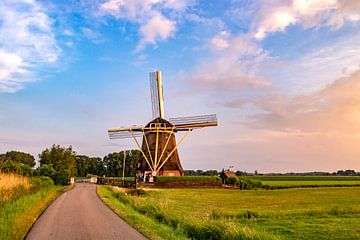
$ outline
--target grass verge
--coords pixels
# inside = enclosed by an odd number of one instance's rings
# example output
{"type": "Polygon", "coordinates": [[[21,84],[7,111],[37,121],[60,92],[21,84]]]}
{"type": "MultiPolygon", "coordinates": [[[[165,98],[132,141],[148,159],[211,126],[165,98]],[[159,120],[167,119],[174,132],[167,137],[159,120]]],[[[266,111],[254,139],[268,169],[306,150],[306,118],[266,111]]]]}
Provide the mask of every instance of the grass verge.
{"type": "Polygon", "coordinates": [[[261,240],[272,239],[280,239],[276,236],[268,233],[260,229],[255,229],[245,225],[240,226],[231,222],[227,222],[222,220],[209,218],[205,219],[201,219],[187,215],[177,214],[170,209],[166,201],[162,201],[155,198],[146,198],[139,196],[131,196],[131,192],[127,193],[126,190],[120,190],[116,188],[105,186],[98,186],[98,194],[108,206],[114,210],[117,214],[143,234],[150,239],[205,239],[209,240],[214,239],[239,239],[237,240],[246,239],[261,240]]]}
{"type": "Polygon", "coordinates": [[[0,239],[5,240],[12,240],[23,239],[38,217],[47,207],[48,205],[60,195],[64,187],[54,186],[52,182],[48,180],[35,179],[32,184],[36,184],[32,191],[12,201],[4,203],[0,205],[0,239]]]}
{"type": "Polygon", "coordinates": [[[131,225],[145,236],[150,239],[188,239],[183,231],[175,230],[174,229],[168,226],[163,224],[159,224],[156,220],[150,218],[142,214],[135,210],[132,206],[121,201],[117,198],[115,194],[109,186],[98,186],[97,191],[98,195],[106,205],[110,207],[114,212],[131,225]]]}

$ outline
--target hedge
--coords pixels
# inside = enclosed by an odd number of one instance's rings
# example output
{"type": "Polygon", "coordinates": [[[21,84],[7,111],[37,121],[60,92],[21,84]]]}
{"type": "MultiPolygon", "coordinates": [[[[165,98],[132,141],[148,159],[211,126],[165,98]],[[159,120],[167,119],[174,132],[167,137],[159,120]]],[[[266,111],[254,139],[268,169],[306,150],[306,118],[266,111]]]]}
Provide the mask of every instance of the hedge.
{"type": "Polygon", "coordinates": [[[161,184],[174,183],[178,184],[180,183],[188,185],[221,185],[222,183],[221,178],[217,176],[184,176],[178,177],[170,176],[172,177],[164,176],[158,176],[156,177],[155,178],[155,182],[161,184]]]}

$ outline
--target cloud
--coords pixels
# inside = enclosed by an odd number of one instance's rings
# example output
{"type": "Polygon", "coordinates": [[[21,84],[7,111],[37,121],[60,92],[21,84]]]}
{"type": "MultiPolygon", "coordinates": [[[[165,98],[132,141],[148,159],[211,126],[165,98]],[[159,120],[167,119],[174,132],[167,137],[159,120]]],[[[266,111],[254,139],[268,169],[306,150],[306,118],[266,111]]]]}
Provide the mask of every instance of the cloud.
{"type": "Polygon", "coordinates": [[[341,78],[320,90],[311,94],[290,96],[282,92],[270,89],[260,96],[243,96],[230,104],[232,108],[225,111],[223,107],[218,109],[220,125],[216,128],[208,129],[197,136],[195,132],[185,144],[183,158],[189,160],[183,164],[193,164],[194,158],[199,161],[200,167],[210,161],[218,168],[228,165],[234,165],[241,169],[252,170],[256,169],[262,171],[269,172],[308,171],[319,170],[334,171],[338,169],[360,168],[359,158],[360,150],[359,146],[360,136],[360,70],[348,76],[341,78]],[[195,156],[191,153],[196,150],[204,150],[203,156],[195,156]],[[217,156],[222,156],[227,161],[218,163],[217,156]],[[216,142],[212,141],[210,137],[216,135],[216,142]],[[209,154],[206,150],[210,145],[212,150],[209,154]],[[233,121],[236,117],[239,121],[233,121]],[[196,142],[196,149],[193,147],[196,142]]]}
{"type": "Polygon", "coordinates": [[[279,93],[268,94],[252,100],[251,103],[260,108],[262,113],[255,114],[247,119],[246,124],[251,127],[269,129],[286,132],[310,133],[331,136],[338,136],[360,134],[360,70],[350,76],[339,79],[330,85],[315,93],[307,95],[292,97],[279,93]]]}
{"type": "Polygon", "coordinates": [[[265,38],[267,34],[274,32],[285,31],[286,28],[292,25],[298,24],[306,28],[319,27],[324,26],[329,27],[332,29],[337,29],[343,26],[346,21],[351,22],[355,22],[360,21],[360,4],[358,1],[346,0],[295,0],[291,1],[263,1],[260,9],[257,15],[257,20],[253,23],[255,30],[254,38],[261,40],[265,38]]]}
{"type": "Polygon", "coordinates": [[[219,49],[219,50],[228,48],[230,46],[228,41],[229,33],[226,31],[221,31],[220,33],[211,39],[211,43],[215,48],[219,49]]]}
{"type": "Polygon", "coordinates": [[[232,35],[226,31],[221,31],[218,35],[214,36],[208,43],[208,47],[212,50],[212,54],[211,58],[199,64],[194,70],[192,74],[186,77],[188,81],[195,85],[199,86],[206,89],[220,90],[229,91],[242,89],[247,87],[256,88],[268,87],[271,83],[266,78],[262,77],[257,74],[259,66],[267,57],[267,52],[253,41],[249,35],[230,36],[232,35]]]}
{"type": "Polygon", "coordinates": [[[165,40],[172,36],[176,30],[176,20],[170,18],[170,16],[176,16],[176,14],[183,12],[192,2],[188,0],[182,0],[178,1],[172,0],[108,0],[100,5],[100,15],[109,15],[114,17],[117,19],[121,19],[136,23],[140,25],[139,30],[141,38],[136,48],[137,51],[144,49],[145,45],[151,44],[156,45],[156,42],[165,40]]]}
{"type": "Polygon", "coordinates": [[[95,43],[99,43],[103,41],[102,37],[100,36],[102,35],[89,28],[84,27],[81,29],[82,33],[86,36],[85,37],[89,39],[95,43]]]}
{"type": "Polygon", "coordinates": [[[174,34],[175,30],[175,22],[168,19],[163,16],[164,15],[159,14],[155,14],[148,22],[140,27],[140,31],[142,38],[139,43],[136,49],[138,51],[143,49],[147,44],[151,44],[155,45],[157,40],[164,40],[168,38],[174,34]]]}
{"type": "Polygon", "coordinates": [[[338,39],[332,39],[330,43],[325,43],[313,50],[307,53],[302,53],[298,58],[273,58],[267,62],[267,66],[263,66],[262,71],[264,75],[272,77],[273,85],[277,87],[291,95],[308,94],[319,90],[341,77],[348,76],[360,69],[360,34],[354,33],[350,37],[345,35],[338,39]]]}
{"type": "Polygon", "coordinates": [[[24,83],[36,80],[34,73],[37,68],[45,64],[54,63],[57,59],[61,51],[57,44],[52,27],[53,20],[48,16],[42,6],[34,0],[5,0],[0,2],[0,80],[0,92],[14,92],[22,88],[24,83]]]}

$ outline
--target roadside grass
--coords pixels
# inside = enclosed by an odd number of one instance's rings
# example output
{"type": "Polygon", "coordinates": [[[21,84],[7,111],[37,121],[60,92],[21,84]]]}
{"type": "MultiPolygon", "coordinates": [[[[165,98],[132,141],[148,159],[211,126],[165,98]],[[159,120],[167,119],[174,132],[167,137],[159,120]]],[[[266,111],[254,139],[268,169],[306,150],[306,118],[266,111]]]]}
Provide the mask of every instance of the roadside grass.
{"type": "Polygon", "coordinates": [[[186,214],[177,214],[169,205],[168,200],[154,197],[159,193],[167,190],[157,190],[151,191],[151,196],[147,196],[148,190],[145,195],[137,196],[132,196],[128,194],[122,189],[106,186],[99,186],[98,191],[99,195],[104,201],[111,208],[121,217],[150,239],[229,239],[255,239],[280,239],[276,236],[268,233],[263,230],[250,228],[246,226],[239,226],[232,222],[224,222],[223,220],[206,218],[200,219],[192,216],[191,212],[186,214]],[[168,235],[173,233],[173,236],[168,235]]]}
{"type": "Polygon", "coordinates": [[[156,221],[140,213],[131,207],[133,206],[118,200],[117,196],[121,196],[112,191],[111,187],[105,186],[98,186],[97,191],[98,194],[103,201],[107,205],[117,214],[131,225],[145,236],[151,239],[187,239],[185,233],[178,230],[176,231],[172,228],[164,224],[160,224],[156,221]]]}
{"type": "MultiPolygon", "coordinates": [[[[157,231],[158,227],[153,226],[169,226],[175,231],[179,231],[185,234],[185,237],[193,239],[305,239],[360,239],[360,188],[353,187],[339,188],[335,187],[329,188],[298,188],[278,190],[248,190],[212,189],[146,189],[140,192],[140,196],[134,196],[122,189],[102,186],[99,188],[100,196],[104,198],[100,192],[106,192],[107,199],[113,203],[112,207],[116,212],[121,205],[122,209],[118,214],[131,224],[134,224],[127,219],[134,215],[152,221],[153,225],[147,231],[157,231]]],[[[135,227],[151,239],[176,239],[175,237],[169,238],[152,237],[140,228],[135,227]]],[[[141,220],[136,224],[143,224],[141,220]]]]}
{"type": "MultiPolygon", "coordinates": [[[[37,177],[28,179],[30,187],[27,189],[21,189],[23,190],[21,194],[15,198],[7,199],[7,201],[0,202],[0,239],[5,240],[9,239],[10,240],[23,239],[37,218],[41,213],[62,191],[63,187],[54,186],[52,180],[46,177],[37,177]]],[[[12,188],[10,191],[15,189],[12,188]]]]}

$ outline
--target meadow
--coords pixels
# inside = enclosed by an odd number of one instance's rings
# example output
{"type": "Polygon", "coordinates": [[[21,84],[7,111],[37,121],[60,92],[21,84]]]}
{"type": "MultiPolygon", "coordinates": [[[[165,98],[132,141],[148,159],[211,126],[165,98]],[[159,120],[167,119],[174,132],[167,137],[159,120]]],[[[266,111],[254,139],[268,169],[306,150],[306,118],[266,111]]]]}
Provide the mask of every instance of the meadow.
{"type": "Polygon", "coordinates": [[[55,186],[50,178],[46,177],[28,177],[10,173],[0,173],[0,239],[4,240],[8,239],[10,240],[23,239],[32,225],[39,215],[62,191],[63,187],[55,186]]]}
{"type": "Polygon", "coordinates": [[[330,176],[332,175],[326,176],[284,176],[278,175],[280,176],[272,175],[259,175],[255,176],[244,176],[247,178],[255,180],[264,181],[360,181],[360,176],[330,176]]]}
{"type": "Polygon", "coordinates": [[[193,188],[163,189],[146,189],[139,191],[140,195],[132,194],[134,191],[108,186],[99,186],[98,191],[99,196],[117,213],[145,235],[151,239],[299,239],[360,239],[360,188],[354,187],[338,188],[340,187],[296,188],[273,190],[261,190],[210,189],[193,188]]]}
{"type": "Polygon", "coordinates": [[[278,188],[282,188],[305,187],[344,187],[355,186],[360,187],[360,176],[246,176],[244,177],[256,181],[260,181],[263,185],[267,185],[271,187],[278,188]]]}

